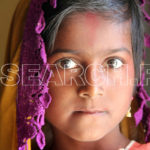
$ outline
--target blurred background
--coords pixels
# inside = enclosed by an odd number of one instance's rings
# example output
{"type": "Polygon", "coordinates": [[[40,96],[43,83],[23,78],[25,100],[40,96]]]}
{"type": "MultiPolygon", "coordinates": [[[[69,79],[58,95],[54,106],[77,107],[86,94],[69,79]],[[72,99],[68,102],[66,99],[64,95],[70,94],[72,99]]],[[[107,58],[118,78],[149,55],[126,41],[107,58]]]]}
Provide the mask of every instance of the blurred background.
{"type": "Polygon", "coordinates": [[[0,24],[0,67],[1,67],[4,61],[4,54],[6,49],[7,41],[9,30],[11,23],[12,17],[16,7],[19,1],[20,0],[0,0],[0,21],[1,19],[0,24]]]}

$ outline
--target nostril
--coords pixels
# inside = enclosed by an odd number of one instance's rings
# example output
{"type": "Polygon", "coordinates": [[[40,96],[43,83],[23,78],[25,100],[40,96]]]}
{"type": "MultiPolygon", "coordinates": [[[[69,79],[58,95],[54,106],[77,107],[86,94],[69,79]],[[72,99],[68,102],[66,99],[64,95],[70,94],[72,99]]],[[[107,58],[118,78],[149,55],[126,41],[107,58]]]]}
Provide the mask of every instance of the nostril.
{"type": "Polygon", "coordinates": [[[88,97],[90,97],[88,94],[84,93],[83,96],[88,97]]]}
{"type": "Polygon", "coordinates": [[[85,93],[80,93],[79,96],[84,97],[90,97],[89,94],[85,93]]]}
{"type": "Polygon", "coordinates": [[[95,98],[99,96],[103,96],[104,92],[104,90],[102,88],[88,87],[85,89],[79,89],[78,95],[81,97],[86,98],[86,97],[94,99],[92,98],[95,98]]]}

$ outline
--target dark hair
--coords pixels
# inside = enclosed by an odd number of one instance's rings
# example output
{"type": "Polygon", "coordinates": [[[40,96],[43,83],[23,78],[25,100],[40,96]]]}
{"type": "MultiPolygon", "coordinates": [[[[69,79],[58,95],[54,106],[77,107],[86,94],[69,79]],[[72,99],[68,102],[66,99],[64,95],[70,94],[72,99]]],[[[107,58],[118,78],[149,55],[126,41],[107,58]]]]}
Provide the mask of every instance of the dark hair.
{"type": "MultiPolygon", "coordinates": [[[[140,63],[142,62],[144,43],[144,31],[142,18],[142,14],[140,10],[139,4],[134,0],[58,0],[57,3],[57,8],[52,8],[52,6],[50,6],[49,2],[43,4],[43,9],[45,13],[46,27],[42,33],[42,36],[44,40],[48,57],[52,53],[53,49],[53,47],[57,33],[62,22],[65,18],[73,13],[83,12],[90,11],[94,12],[104,17],[105,19],[119,23],[121,23],[130,19],[131,19],[131,30],[132,44],[133,56],[135,72],[135,77],[139,82],[140,74],[140,63]]],[[[137,82],[135,79],[135,81],[137,84],[137,82]]]]}

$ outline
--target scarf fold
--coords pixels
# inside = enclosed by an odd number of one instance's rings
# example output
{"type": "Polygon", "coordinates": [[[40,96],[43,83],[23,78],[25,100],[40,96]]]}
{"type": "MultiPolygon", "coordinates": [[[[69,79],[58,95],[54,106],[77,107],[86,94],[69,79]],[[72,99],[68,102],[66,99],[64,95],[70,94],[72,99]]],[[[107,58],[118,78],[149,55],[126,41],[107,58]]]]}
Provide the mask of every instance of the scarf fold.
{"type": "MultiPolygon", "coordinates": [[[[47,63],[47,57],[45,49],[45,45],[43,40],[40,34],[43,30],[45,28],[45,24],[44,13],[42,9],[42,4],[47,0],[32,0],[28,12],[26,22],[24,30],[22,46],[21,47],[21,51],[19,69],[20,82],[18,86],[17,109],[17,126],[18,140],[18,144],[19,150],[24,150],[27,144],[27,140],[31,138],[32,140],[35,136],[38,145],[40,149],[43,149],[45,145],[45,137],[43,132],[41,128],[44,124],[45,109],[48,107],[51,101],[51,97],[48,92],[48,82],[51,76],[49,65],[47,63]]],[[[56,5],[56,1],[50,1],[50,3],[55,9],[56,5]]]]}

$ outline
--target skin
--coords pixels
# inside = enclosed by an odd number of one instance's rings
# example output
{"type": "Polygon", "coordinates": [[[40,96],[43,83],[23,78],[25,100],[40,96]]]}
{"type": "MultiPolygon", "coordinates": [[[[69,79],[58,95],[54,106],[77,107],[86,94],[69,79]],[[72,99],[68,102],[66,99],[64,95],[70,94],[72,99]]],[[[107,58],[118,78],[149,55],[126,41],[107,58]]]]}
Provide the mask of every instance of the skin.
{"type": "Polygon", "coordinates": [[[128,21],[121,23],[116,23],[106,20],[102,17],[92,13],[88,12],[89,13],[75,14],[64,20],[58,32],[54,46],[54,51],[66,49],[78,51],[80,53],[56,53],[49,57],[48,60],[49,64],[56,64],[58,68],[52,67],[53,75],[50,80],[49,85],[49,92],[53,100],[46,111],[46,119],[50,122],[54,136],[54,140],[52,150],[99,150],[97,149],[106,150],[117,150],[118,148],[125,147],[130,141],[123,136],[119,129],[119,124],[126,114],[131,104],[134,84],[134,68],[132,52],[131,38],[130,27],[132,22],[128,21]],[[60,83],[60,76],[64,83],[64,71],[57,62],[65,57],[70,58],[73,62],[80,65],[83,67],[75,66],[77,67],[65,70],[65,85],[57,85],[60,83]],[[114,57],[123,64],[118,69],[107,67],[108,61],[114,57]],[[82,109],[94,109],[106,111],[98,115],[91,115],[83,113],[76,113],[82,109]],[[126,84],[124,85],[120,84],[120,76],[123,82],[127,81],[127,73],[130,80],[130,84],[126,84]],[[114,53],[114,49],[118,49],[121,48],[125,48],[129,51],[121,50],[114,53]],[[103,70],[99,71],[98,65],[103,66],[103,70]],[[71,85],[68,84],[72,81],[70,77],[74,78],[71,85]],[[85,84],[80,85],[84,80],[85,84]],[[88,66],[90,66],[87,71],[85,71],[88,66]],[[107,78],[107,84],[104,82],[107,78]],[[126,66],[128,66],[128,73],[127,71],[126,66]],[[123,62],[119,60],[123,58],[123,62]],[[79,76],[80,74],[83,80],[79,76]],[[114,81],[116,81],[114,86],[114,81]]]}

